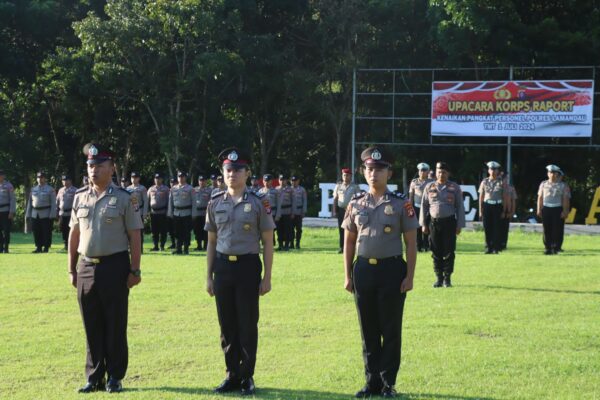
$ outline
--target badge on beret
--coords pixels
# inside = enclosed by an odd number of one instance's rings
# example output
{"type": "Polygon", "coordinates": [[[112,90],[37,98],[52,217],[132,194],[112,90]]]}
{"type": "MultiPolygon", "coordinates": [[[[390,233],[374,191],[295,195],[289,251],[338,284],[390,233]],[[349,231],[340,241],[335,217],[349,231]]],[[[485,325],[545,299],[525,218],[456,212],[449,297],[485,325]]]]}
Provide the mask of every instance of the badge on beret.
{"type": "Polygon", "coordinates": [[[392,229],[390,225],[385,225],[384,230],[385,233],[391,233],[392,229]]]}
{"type": "Polygon", "coordinates": [[[243,229],[246,231],[249,231],[251,227],[252,226],[248,223],[247,223],[243,225],[243,229]]]}
{"type": "Polygon", "coordinates": [[[227,157],[229,160],[234,162],[238,160],[238,155],[236,151],[232,151],[227,157]]]}
{"type": "Polygon", "coordinates": [[[88,155],[95,156],[98,154],[98,149],[93,145],[91,145],[88,150],[88,155]]]}
{"type": "Polygon", "coordinates": [[[111,197],[108,204],[111,205],[116,205],[117,203],[117,197],[111,197]]]}
{"type": "Polygon", "coordinates": [[[246,203],[244,206],[244,212],[247,213],[251,212],[252,208],[250,203],[246,203]]]}
{"type": "Polygon", "coordinates": [[[387,215],[393,215],[394,211],[392,205],[386,205],[384,209],[384,214],[387,215]]]}
{"type": "Polygon", "coordinates": [[[380,152],[377,149],[372,152],[371,157],[374,160],[380,160],[382,156],[380,152]]]}

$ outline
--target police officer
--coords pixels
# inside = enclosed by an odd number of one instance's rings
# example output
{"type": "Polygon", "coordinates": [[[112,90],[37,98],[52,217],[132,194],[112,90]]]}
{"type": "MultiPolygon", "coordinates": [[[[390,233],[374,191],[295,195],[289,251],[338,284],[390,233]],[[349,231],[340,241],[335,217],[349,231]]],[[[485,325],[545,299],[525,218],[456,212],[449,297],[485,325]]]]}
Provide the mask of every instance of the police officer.
{"type": "Polygon", "coordinates": [[[226,190],[227,188],[226,184],[224,182],[223,177],[222,175],[218,175],[214,181],[213,179],[213,189],[211,192],[211,196],[215,194],[226,190]]]}
{"type": "Polygon", "coordinates": [[[500,164],[494,161],[487,162],[489,176],[482,181],[479,188],[479,202],[480,218],[483,222],[485,233],[486,249],[485,254],[498,254],[502,249],[502,243],[503,221],[506,217],[508,209],[509,198],[507,184],[500,176],[500,164]]]}
{"type": "Polygon", "coordinates": [[[176,250],[171,253],[175,254],[189,254],[189,247],[191,239],[192,219],[195,214],[194,206],[195,196],[193,187],[187,183],[187,174],[180,170],[177,175],[179,183],[171,188],[168,206],[168,215],[173,218],[176,242],[176,250]]]}
{"type": "Polygon", "coordinates": [[[124,175],[120,180],[120,184],[121,188],[126,189],[127,189],[128,185],[128,180],[124,175]]]}
{"type": "Polygon", "coordinates": [[[344,237],[344,230],[341,226],[345,215],[347,205],[354,195],[360,192],[360,188],[352,182],[352,171],[348,168],[342,168],[342,181],[337,183],[333,192],[333,198],[332,217],[337,217],[339,230],[339,248],[338,253],[343,253],[344,237]]]}
{"type": "Polygon", "coordinates": [[[68,250],[68,238],[70,229],[69,226],[73,202],[77,188],[72,185],[71,177],[67,175],[62,175],[61,179],[63,186],[58,192],[56,199],[56,207],[58,210],[58,215],[59,225],[64,245],[64,250],[68,250]]]}
{"type": "Polygon", "coordinates": [[[293,190],[288,184],[288,178],[283,174],[279,174],[279,181],[280,185],[277,188],[279,195],[279,202],[277,206],[277,211],[275,221],[276,221],[278,246],[277,250],[282,251],[288,251],[292,240],[292,220],[294,216],[292,207],[293,195],[293,190]]]}
{"type": "Polygon", "coordinates": [[[212,189],[208,187],[206,178],[202,174],[198,178],[198,185],[195,189],[195,204],[196,214],[193,220],[193,229],[197,245],[196,250],[206,250],[207,246],[208,235],[204,228],[206,217],[206,210],[211,197],[212,189]]]}
{"type": "Polygon", "coordinates": [[[508,194],[507,196],[508,198],[506,217],[503,221],[501,241],[501,250],[505,250],[507,247],[508,238],[510,227],[510,222],[516,212],[516,201],[518,197],[515,188],[509,181],[508,176],[506,176],[506,182],[508,194]]]}
{"type": "Polygon", "coordinates": [[[255,391],[253,376],[255,367],[258,336],[259,296],[268,293],[271,289],[271,274],[273,255],[273,230],[275,226],[271,215],[272,211],[267,196],[253,193],[246,188],[246,183],[249,173],[250,156],[236,148],[230,148],[221,152],[218,157],[223,167],[223,172],[228,189],[214,194],[208,206],[205,228],[208,232],[207,273],[207,291],[211,296],[215,296],[218,316],[221,332],[221,346],[224,352],[227,375],[225,380],[214,390],[218,393],[222,393],[240,390],[242,395],[252,395],[255,391]],[[259,253],[261,239],[263,247],[264,274],[261,279],[262,266],[259,253]]]}
{"type": "Polygon", "coordinates": [[[465,226],[465,213],[461,188],[457,183],[448,180],[450,172],[448,165],[444,162],[437,162],[436,167],[436,180],[427,184],[424,191],[420,213],[420,223],[425,234],[430,234],[430,242],[435,274],[437,279],[433,287],[451,287],[451,276],[454,270],[456,242],[456,237],[465,226]],[[429,222],[426,221],[429,215],[429,222]]]}
{"type": "MultiPolygon", "coordinates": [[[[134,171],[130,173],[131,184],[126,189],[132,196],[137,198],[137,201],[139,205],[142,222],[147,218],[148,212],[148,196],[146,187],[140,183],[140,174],[134,171]]],[[[140,232],[141,248],[143,254],[144,232],[143,228],[140,232]]]]}
{"type": "Polygon", "coordinates": [[[112,183],[114,164],[113,153],[103,145],[89,143],[83,148],[87,159],[90,185],[78,190],[75,196],[70,224],[68,271],[72,285],[77,288],[77,294],[87,340],[87,357],[85,371],[88,382],[78,391],[86,393],[105,389],[109,392],[120,392],[128,363],[127,324],[129,289],[141,282],[140,261],[141,255],[139,230],[143,228],[138,200],[124,189],[112,183]],[[109,375],[105,387],[105,374],[109,375]]]}
{"type": "MultiPolygon", "coordinates": [[[[169,235],[171,243],[171,244],[168,249],[176,249],[176,245],[175,240],[176,237],[175,232],[175,225],[173,217],[167,214],[167,217],[169,229],[169,235]]],[[[169,181],[170,187],[170,192],[172,191],[173,187],[177,185],[178,181],[176,177],[171,177],[169,181]]]]}
{"type": "MultiPolygon", "coordinates": [[[[263,186],[259,192],[259,194],[266,196],[269,202],[271,209],[272,213],[271,214],[275,224],[275,215],[277,214],[278,208],[279,198],[280,194],[278,189],[273,186],[273,176],[270,174],[263,174],[263,186]]],[[[275,243],[275,233],[273,233],[273,243],[275,243]]]]}
{"type": "MultiPolygon", "coordinates": [[[[559,252],[563,252],[562,246],[564,238],[564,229],[566,220],[567,217],[568,219],[568,213],[565,219],[561,219],[561,223],[559,225],[559,240],[557,244],[557,248],[556,251],[559,252]]],[[[564,173],[561,168],[560,170],[559,168],[559,180],[560,182],[564,182],[564,177],[565,179],[564,173]]]]}
{"type": "Polygon", "coordinates": [[[366,384],[355,396],[359,398],[381,395],[385,397],[395,397],[395,383],[400,364],[403,310],[407,292],[412,289],[416,259],[416,231],[418,224],[415,212],[409,200],[402,194],[394,194],[387,189],[387,183],[392,174],[392,157],[379,147],[369,147],[361,153],[364,175],[369,187],[369,192],[356,194],[348,204],[342,226],[345,230],[344,256],[345,276],[345,289],[354,293],[360,323],[366,384]],[[403,258],[403,239],[406,246],[406,262],[403,258]]]}
{"type": "Polygon", "coordinates": [[[560,180],[561,169],[553,164],[546,166],[548,179],[541,183],[538,190],[537,207],[537,213],[538,217],[542,218],[544,234],[543,239],[545,250],[544,254],[548,255],[557,254],[563,239],[561,236],[561,225],[567,217],[570,211],[570,204],[571,192],[568,184],[560,180]]]}
{"type": "Polygon", "coordinates": [[[294,246],[294,240],[295,242],[295,248],[300,250],[300,244],[302,233],[303,219],[307,211],[307,192],[300,184],[300,178],[296,176],[292,176],[293,192],[293,203],[292,207],[294,216],[292,220],[292,237],[290,246],[293,250],[294,246]]]}
{"type": "Polygon", "coordinates": [[[163,176],[158,172],[154,174],[154,185],[148,189],[148,201],[150,209],[150,218],[153,242],[154,246],[150,251],[159,251],[159,243],[160,245],[160,250],[164,252],[164,248],[167,238],[167,233],[169,230],[169,221],[167,218],[167,210],[170,191],[169,187],[163,184],[163,176]]]}
{"type": "MultiPolygon", "coordinates": [[[[420,214],[421,203],[424,187],[433,180],[429,178],[430,166],[426,163],[422,162],[417,165],[418,173],[418,177],[412,180],[409,187],[409,198],[415,210],[417,216],[420,214]]],[[[428,251],[429,247],[429,240],[428,235],[424,235],[420,226],[417,230],[417,248],[419,252],[424,251],[428,251]]]]}
{"type": "Polygon", "coordinates": [[[257,193],[260,191],[261,187],[259,184],[259,181],[257,176],[256,175],[252,175],[250,179],[251,186],[250,184],[249,190],[255,193],[257,193]]]}
{"type": "Polygon", "coordinates": [[[16,211],[16,201],[14,192],[14,188],[11,183],[5,180],[5,172],[0,169],[0,253],[8,253],[9,251],[11,225],[16,211]]]}
{"type": "Polygon", "coordinates": [[[32,188],[27,205],[26,213],[26,217],[32,219],[32,229],[36,248],[32,253],[47,253],[51,245],[52,237],[52,221],[56,216],[56,194],[54,188],[46,183],[46,175],[42,172],[38,172],[36,176],[38,184],[32,188]]]}

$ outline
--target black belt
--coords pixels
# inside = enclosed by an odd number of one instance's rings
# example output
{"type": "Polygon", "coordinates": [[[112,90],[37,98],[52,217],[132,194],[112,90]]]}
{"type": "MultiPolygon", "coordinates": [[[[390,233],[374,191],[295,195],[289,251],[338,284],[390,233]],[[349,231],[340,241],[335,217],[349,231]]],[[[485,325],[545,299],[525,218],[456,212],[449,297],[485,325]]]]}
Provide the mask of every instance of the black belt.
{"type": "Polygon", "coordinates": [[[200,211],[203,211],[207,209],[207,207],[197,207],[196,209],[200,211]]]}
{"type": "Polygon", "coordinates": [[[116,253],[110,255],[98,257],[89,257],[84,255],[83,254],[81,259],[84,263],[91,264],[99,264],[108,261],[113,258],[116,258],[121,257],[128,254],[127,250],[122,252],[116,253]]]}
{"type": "Polygon", "coordinates": [[[62,212],[68,212],[72,211],[72,208],[67,208],[69,209],[63,209],[62,212]]]}
{"type": "Polygon", "coordinates": [[[453,215],[450,216],[441,218],[435,218],[431,217],[431,221],[434,222],[439,222],[444,221],[448,219],[455,219],[457,218],[453,215]]]}
{"type": "Polygon", "coordinates": [[[357,257],[357,260],[366,262],[371,265],[376,265],[390,261],[396,260],[400,260],[404,261],[401,254],[396,256],[393,256],[385,258],[368,258],[360,256],[357,257]]]}
{"type": "Polygon", "coordinates": [[[46,206],[44,207],[33,207],[33,209],[38,210],[42,210],[51,208],[51,206],[46,206]]]}
{"type": "Polygon", "coordinates": [[[6,207],[10,206],[10,203],[8,203],[0,205],[0,208],[6,207]]]}
{"type": "Polygon", "coordinates": [[[192,209],[192,206],[188,206],[184,207],[174,207],[175,210],[185,210],[192,209]]]}
{"type": "Polygon", "coordinates": [[[295,208],[300,209],[304,208],[302,207],[304,206],[298,206],[295,208]]]}
{"type": "Polygon", "coordinates": [[[162,207],[159,208],[151,207],[152,211],[159,211],[167,209],[167,206],[162,207]]]}
{"type": "Polygon", "coordinates": [[[283,209],[287,208],[291,208],[291,205],[284,205],[286,206],[282,205],[281,208],[283,209]]]}
{"type": "Polygon", "coordinates": [[[254,254],[234,255],[228,255],[218,252],[216,252],[216,257],[220,259],[232,262],[236,262],[246,260],[244,259],[249,259],[258,257],[258,254],[254,254]]]}

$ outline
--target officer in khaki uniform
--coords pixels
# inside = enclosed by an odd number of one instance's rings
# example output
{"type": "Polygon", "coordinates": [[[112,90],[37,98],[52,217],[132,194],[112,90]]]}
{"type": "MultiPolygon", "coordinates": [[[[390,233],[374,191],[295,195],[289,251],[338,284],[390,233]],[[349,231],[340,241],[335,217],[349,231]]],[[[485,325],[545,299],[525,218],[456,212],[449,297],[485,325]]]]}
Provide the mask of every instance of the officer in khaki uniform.
{"type": "Polygon", "coordinates": [[[32,253],[47,253],[51,245],[52,239],[52,221],[56,216],[56,194],[54,188],[46,183],[46,175],[42,172],[37,172],[37,180],[38,184],[32,188],[27,204],[26,217],[31,219],[35,245],[36,249],[32,253]]]}
{"type": "Polygon", "coordinates": [[[68,249],[68,238],[70,230],[69,226],[73,202],[77,188],[72,185],[71,177],[63,174],[61,178],[63,186],[58,192],[56,199],[56,207],[58,211],[59,226],[61,231],[65,251],[68,249]]]}
{"type": "Polygon", "coordinates": [[[273,230],[275,226],[271,215],[272,211],[267,196],[253,193],[245,187],[249,172],[250,156],[236,148],[230,148],[221,152],[218,157],[223,166],[223,172],[228,189],[213,195],[207,210],[205,228],[208,232],[207,267],[207,291],[211,296],[215,296],[218,316],[221,332],[221,346],[224,353],[227,372],[226,379],[214,390],[219,393],[241,390],[241,395],[252,395],[255,390],[253,377],[255,368],[258,336],[259,296],[268,293],[271,289],[271,274],[273,255],[273,230]],[[264,274],[261,279],[262,264],[259,255],[261,240],[263,245],[264,274]]]}
{"type": "Polygon", "coordinates": [[[515,188],[509,181],[508,176],[503,179],[506,179],[507,188],[508,196],[508,203],[507,203],[505,219],[503,221],[501,240],[501,250],[505,250],[507,247],[510,225],[510,221],[511,221],[516,212],[516,201],[518,197],[515,188]]]}
{"type": "Polygon", "coordinates": [[[542,220],[544,233],[543,236],[543,241],[545,248],[544,254],[548,255],[557,254],[562,244],[564,232],[561,228],[570,211],[570,204],[571,192],[569,186],[560,180],[561,169],[553,164],[546,166],[548,179],[541,183],[538,190],[537,207],[537,214],[542,220]]]}
{"type": "Polygon", "coordinates": [[[251,186],[250,184],[249,190],[255,193],[257,193],[259,192],[261,188],[258,177],[256,175],[252,175],[250,179],[251,186]]]}
{"type": "Polygon", "coordinates": [[[348,205],[342,226],[345,230],[344,256],[345,276],[345,288],[354,294],[361,328],[366,384],[355,396],[359,398],[381,395],[387,398],[396,397],[395,384],[400,365],[403,310],[407,292],[412,289],[416,259],[416,230],[419,226],[412,203],[402,194],[394,194],[387,189],[387,183],[391,176],[392,158],[381,147],[366,148],[361,155],[365,179],[369,185],[369,192],[356,194],[348,205]],[[403,257],[403,241],[406,246],[406,262],[403,257]]]}
{"type": "Polygon", "coordinates": [[[292,240],[292,221],[294,214],[292,207],[293,197],[293,190],[288,184],[288,177],[280,173],[279,180],[280,185],[277,189],[279,193],[279,200],[275,219],[276,223],[278,246],[277,250],[284,251],[288,251],[292,240]]]}
{"type": "Polygon", "coordinates": [[[294,240],[295,242],[295,248],[300,250],[300,244],[302,233],[303,219],[307,211],[307,193],[304,187],[300,186],[300,178],[296,176],[292,176],[293,192],[293,198],[292,207],[294,216],[292,220],[292,237],[290,246],[293,250],[294,246],[294,240]]]}
{"type": "Polygon", "coordinates": [[[13,185],[9,182],[5,180],[5,172],[0,169],[0,253],[9,253],[10,235],[11,226],[16,210],[16,202],[13,185]]]}
{"type": "Polygon", "coordinates": [[[189,248],[191,239],[192,219],[196,214],[194,206],[195,200],[195,193],[193,187],[187,183],[187,174],[180,170],[177,175],[178,177],[178,184],[173,186],[171,189],[168,206],[168,216],[173,218],[174,227],[176,242],[176,250],[171,253],[175,254],[189,254],[189,248]]]}
{"type": "Polygon", "coordinates": [[[425,234],[429,233],[434,269],[437,279],[433,287],[451,287],[451,276],[454,270],[456,242],[456,237],[466,225],[462,192],[460,186],[456,183],[448,180],[450,172],[448,165],[444,162],[437,162],[436,167],[436,180],[426,185],[423,196],[419,220],[425,234]],[[429,221],[426,220],[429,214],[429,221]]]}
{"type": "Polygon", "coordinates": [[[143,228],[138,200],[124,189],[112,183],[111,178],[115,168],[112,151],[101,145],[89,143],[83,148],[87,159],[90,185],[77,191],[74,199],[70,225],[68,269],[72,284],[76,289],[87,340],[87,357],[85,371],[88,382],[78,391],[86,393],[105,389],[109,392],[120,392],[128,363],[127,324],[129,289],[141,282],[140,260],[141,256],[139,230],[143,228]],[[108,374],[108,381],[105,385],[105,374],[108,374]]]}
{"type": "MultiPolygon", "coordinates": [[[[142,222],[147,218],[149,205],[148,198],[147,190],[145,186],[140,183],[140,174],[134,171],[130,173],[131,184],[126,189],[132,196],[136,198],[139,205],[142,222]]],[[[140,232],[140,236],[141,250],[143,254],[144,232],[144,228],[140,232]]]]}
{"type": "Polygon", "coordinates": [[[487,162],[489,176],[482,181],[479,188],[479,204],[480,218],[483,222],[485,233],[486,249],[485,254],[498,254],[502,249],[502,236],[504,220],[506,218],[509,199],[508,187],[505,181],[500,176],[500,164],[494,161],[487,162]]]}
{"type": "Polygon", "coordinates": [[[194,188],[195,194],[195,202],[194,206],[196,211],[196,215],[193,219],[193,229],[197,245],[196,249],[197,251],[206,250],[207,246],[208,235],[204,228],[206,217],[206,210],[211,197],[212,188],[208,187],[206,178],[202,174],[198,178],[198,186],[194,188]]]}
{"type": "MultiPolygon", "coordinates": [[[[263,174],[263,186],[258,193],[265,196],[268,200],[271,208],[271,214],[275,223],[275,217],[277,213],[280,193],[278,189],[273,186],[273,176],[270,174],[263,174]]],[[[275,243],[275,231],[273,234],[273,243],[275,243]]]]}
{"type": "MultiPolygon", "coordinates": [[[[168,249],[176,249],[176,242],[175,225],[174,220],[172,216],[168,215],[168,206],[167,207],[167,215],[169,230],[169,235],[171,243],[171,244],[168,249]]],[[[178,184],[177,178],[175,177],[171,177],[169,181],[170,189],[170,191],[178,184]]],[[[170,196],[170,192],[169,193],[169,198],[170,196]]],[[[167,200],[167,205],[168,205],[168,201],[167,200]]]]}
{"type": "MultiPolygon", "coordinates": [[[[418,173],[419,176],[411,181],[409,188],[409,198],[415,209],[417,217],[420,213],[420,210],[423,193],[423,191],[426,185],[433,180],[428,178],[430,167],[427,163],[422,162],[417,165],[418,173]]],[[[429,247],[429,240],[428,235],[423,234],[421,226],[417,230],[417,248],[419,252],[424,251],[428,251],[429,247]]]]}
{"type": "Polygon", "coordinates": [[[338,253],[343,253],[344,237],[344,230],[341,226],[345,215],[347,205],[353,197],[353,196],[361,191],[358,185],[354,184],[352,181],[352,171],[348,168],[342,168],[342,181],[337,183],[333,192],[333,198],[332,217],[337,217],[339,230],[339,248],[338,253]]]}
{"type": "Polygon", "coordinates": [[[211,196],[215,194],[226,190],[227,188],[226,184],[224,182],[223,177],[222,175],[218,175],[213,181],[212,179],[213,187],[211,192],[211,196]]]}
{"type": "Polygon", "coordinates": [[[158,172],[154,174],[154,184],[148,191],[148,199],[150,210],[150,218],[153,242],[154,246],[150,251],[159,251],[159,243],[160,245],[160,250],[164,251],[165,244],[167,239],[167,233],[169,230],[169,221],[167,218],[167,210],[170,191],[169,187],[163,183],[163,176],[158,172]]]}

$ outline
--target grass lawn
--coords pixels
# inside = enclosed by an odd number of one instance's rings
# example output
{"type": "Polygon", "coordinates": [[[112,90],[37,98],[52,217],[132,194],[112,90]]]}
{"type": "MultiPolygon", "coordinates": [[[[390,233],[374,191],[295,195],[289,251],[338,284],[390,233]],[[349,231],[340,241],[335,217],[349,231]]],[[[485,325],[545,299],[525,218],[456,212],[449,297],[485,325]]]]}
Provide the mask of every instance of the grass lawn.
{"type": "MultiPolygon", "coordinates": [[[[405,306],[402,364],[396,389],[407,399],[600,399],[600,236],[566,236],[563,255],[544,256],[540,234],[511,233],[509,250],[499,255],[484,255],[482,232],[465,232],[459,236],[454,288],[433,289],[432,263],[429,254],[419,254],[414,291],[410,293],[405,306]]],[[[124,382],[125,392],[119,395],[100,393],[79,396],[75,390],[84,383],[85,339],[75,293],[67,278],[66,253],[58,252],[59,244],[48,254],[32,254],[32,237],[15,234],[10,254],[0,254],[0,399],[53,399],[118,397],[124,399],[216,399],[211,390],[225,376],[214,300],[204,291],[205,271],[204,252],[183,256],[145,253],[142,259],[143,282],[130,293],[129,341],[130,365],[124,382]]],[[[359,328],[352,297],[343,290],[342,256],[337,254],[337,232],[324,229],[304,229],[303,250],[275,255],[272,292],[261,299],[258,362],[255,376],[258,399],[347,399],[364,384],[359,328]]]]}

